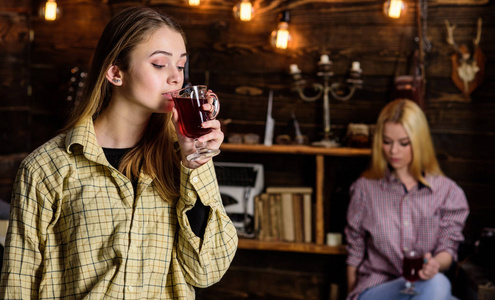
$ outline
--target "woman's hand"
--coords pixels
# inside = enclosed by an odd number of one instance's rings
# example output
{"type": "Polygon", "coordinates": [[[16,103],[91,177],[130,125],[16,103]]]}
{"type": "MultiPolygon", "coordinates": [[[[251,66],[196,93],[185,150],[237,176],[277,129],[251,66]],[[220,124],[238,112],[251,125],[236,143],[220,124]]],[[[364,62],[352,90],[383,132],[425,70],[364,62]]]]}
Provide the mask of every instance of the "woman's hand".
{"type": "Polygon", "coordinates": [[[440,263],[433,257],[432,257],[431,253],[426,253],[424,257],[424,262],[423,267],[419,272],[418,274],[421,280],[428,280],[434,277],[440,270],[440,263]]]}
{"type": "MultiPolygon", "coordinates": [[[[219,149],[224,139],[224,135],[221,129],[220,121],[214,119],[218,114],[220,106],[217,96],[210,90],[207,91],[207,103],[202,106],[202,110],[209,112],[210,120],[202,123],[202,128],[212,128],[211,132],[198,138],[198,142],[202,143],[207,141],[209,149],[219,149]]],[[[194,139],[189,138],[183,135],[182,134],[179,128],[178,119],[178,113],[175,107],[173,109],[173,121],[178,138],[178,141],[181,148],[182,162],[185,167],[192,169],[194,169],[209,161],[212,158],[200,159],[193,161],[189,161],[185,158],[196,150],[194,139]]]]}
{"type": "Polygon", "coordinates": [[[202,105],[202,109],[209,112],[209,119],[212,120],[216,118],[219,112],[220,108],[220,104],[218,98],[218,96],[210,90],[209,89],[206,93],[206,97],[207,103],[202,105]]]}

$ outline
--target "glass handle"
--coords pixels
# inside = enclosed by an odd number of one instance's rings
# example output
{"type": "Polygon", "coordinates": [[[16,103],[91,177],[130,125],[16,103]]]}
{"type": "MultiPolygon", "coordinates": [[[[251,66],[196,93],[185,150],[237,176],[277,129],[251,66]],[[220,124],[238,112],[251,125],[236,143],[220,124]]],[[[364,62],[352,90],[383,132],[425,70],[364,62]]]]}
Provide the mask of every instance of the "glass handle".
{"type": "Polygon", "coordinates": [[[215,119],[217,116],[219,112],[220,107],[218,97],[215,93],[211,92],[209,92],[208,95],[209,98],[210,96],[213,100],[214,101],[210,104],[213,106],[213,110],[210,114],[210,119],[215,119]]]}

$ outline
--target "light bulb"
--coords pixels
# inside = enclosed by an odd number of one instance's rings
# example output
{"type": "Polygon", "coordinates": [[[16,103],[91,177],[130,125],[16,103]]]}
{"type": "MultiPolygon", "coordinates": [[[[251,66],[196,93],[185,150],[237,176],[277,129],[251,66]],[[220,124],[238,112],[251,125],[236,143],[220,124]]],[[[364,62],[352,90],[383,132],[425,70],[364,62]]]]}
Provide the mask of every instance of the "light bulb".
{"type": "Polygon", "coordinates": [[[61,14],[61,11],[57,4],[55,0],[49,0],[45,2],[40,9],[40,14],[45,20],[49,21],[53,21],[59,19],[61,14]]]}
{"type": "Polygon", "coordinates": [[[277,30],[272,33],[272,42],[275,47],[281,49],[287,49],[290,37],[290,35],[288,29],[288,23],[284,22],[280,22],[277,30]]]}
{"type": "Polygon", "coordinates": [[[193,6],[199,6],[201,1],[199,0],[187,0],[188,5],[193,6]]]}
{"type": "Polygon", "coordinates": [[[242,0],[233,8],[234,16],[241,21],[249,21],[253,18],[254,10],[252,4],[249,0],[242,0]]]}
{"type": "Polygon", "coordinates": [[[291,37],[289,31],[289,11],[284,11],[281,15],[281,17],[277,30],[274,30],[271,35],[271,43],[273,47],[280,49],[286,49],[288,48],[291,37]]]}
{"type": "Polygon", "coordinates": [[[387,0],[384,4],[384,12],[387,17],[394,19],[398,19],[404,11],[405,9],[405,5],[403,1],[401,0],[387,0]]]}

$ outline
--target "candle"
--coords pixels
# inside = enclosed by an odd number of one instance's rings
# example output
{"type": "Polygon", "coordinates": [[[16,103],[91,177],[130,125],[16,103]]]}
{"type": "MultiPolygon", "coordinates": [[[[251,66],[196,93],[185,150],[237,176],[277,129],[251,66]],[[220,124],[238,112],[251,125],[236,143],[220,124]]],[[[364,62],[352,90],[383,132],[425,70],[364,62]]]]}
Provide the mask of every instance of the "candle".
{"type": "Polygon", "coordinates": [[[320,62],[318,63],[323,64],[329,64],[330,62],[328,55],[324,54],[325,55],[321,55],[320,60],[320,62]]]}
{"type": "Polygon", "coordinates": [[[302,71],[299,69],[297,64],[291,64],[290,67],[290,74],[294,74],[299,73],[302,71]]]}
{"type": "Polygon", "coordinates": [[[352,71],[360,72],[361,71],[360,67],[360,63],[359,61],[356,61],[352,62],[351,72],[352,71]]]}

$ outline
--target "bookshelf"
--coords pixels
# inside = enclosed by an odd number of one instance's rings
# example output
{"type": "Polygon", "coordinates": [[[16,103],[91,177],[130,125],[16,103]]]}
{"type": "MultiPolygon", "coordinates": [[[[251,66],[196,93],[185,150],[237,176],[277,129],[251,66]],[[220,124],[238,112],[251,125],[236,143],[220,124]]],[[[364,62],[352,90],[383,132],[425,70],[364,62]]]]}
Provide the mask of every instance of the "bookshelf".
{"type": "Polygon", "coordinates": [[[230,152],[257,153],[275,153],[294,154],[324,156],[368,156],[372,153],[370,149],[341,147],[335,148],[325,148],[308,146],[290,145],[281,145],[265,146],[260,144],[254,145],[234,144],[222,143],[221,150],[230,152]]]}
{"type": "Polygon", "coordinates": [[[238,248],[241,249],[262,250],[273,251],[296,252],[308,253],[323,254],[331,254],[335,255],[346,254],[346,250],[344,245],[333,247],[329,246],[310,243],[294,243],[274,241],[261,241],[254,239],[250,239],[240,238],[239,241],[238,248]]]}
{"type": "Polygon", "coordinates": [[[245,249],[300,252],[328,254],[346,254],[344,246],[335,247],[325,246],[325,240],[324,211],[324,192],[325,170],[325,156],[340,156],[344,157],[363,156],[368,156],[372,153],[370,149],[352,148],[341,147],[337,148],[324,148],[308,146],[292,145],[275,145],[271,146],[257,145],[231,144],[225,143],[221,147],[221,151],[228,152],[250,153],[267,154],[279,154],[308,155],[315,156],[315,176],[316,180],[315,185],[315,198],[316,202],[315,219],[315,243],[295,243],[281,242],[263,241],[247,239],[240,239],[239,244],[239,249],[245,249]]]}

